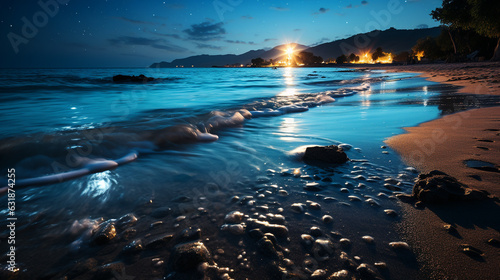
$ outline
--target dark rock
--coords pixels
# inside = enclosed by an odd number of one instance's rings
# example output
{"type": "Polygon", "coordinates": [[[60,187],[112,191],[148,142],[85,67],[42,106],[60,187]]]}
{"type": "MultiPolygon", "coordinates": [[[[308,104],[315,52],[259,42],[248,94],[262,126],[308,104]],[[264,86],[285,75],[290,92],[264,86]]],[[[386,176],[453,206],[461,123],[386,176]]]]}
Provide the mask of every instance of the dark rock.
{"type": "Polygon", "coordinates": [[[93,279],[113,279],[116,273],[120,273],[125,270],[125,264],[122,262],[112,262],[114,263],[109,263],[101,266],[97,268],[97,272],[93,279]]]}
{"type": "Polygon", "coordinates": [[[178,243],[184,242],[188,242],[195,241],[201,239],[201,230],[200,228],[196,228],[191,227],[184,229],[179,235],[179,239],[178,243]]]}
{"type": "Polygon", "coordinates": [[[121,217],[120,217],[116,223],[117,227],[119,228],[123,228],[130,227],[136,224],[137,220],[138,220],[136,216],[132,214],[127,214],[121,217]]]}
{"type": "Polygon", "coordinates": [[[499,248],[500,248],[500,240],[499,240],[495,238],[492,238],[488,240],[487,243],[492,246],[499,248]]]}
{"type": "Polygon", "coordinates": [[[94,230],[92,240],[93,243],[98,245],[102,245],[107,243],[111,240],[116,237],[116,230],[113,222],[109,221],[107,221],[102,223],[94,230]]]}
{"type": "Polygon", "coordinates": [[[487,198],[486,194],[477,190],[470,188],[466,185],[459,182],[454,178],[440,171],[434,170],[427,174],[420,174],[413,188],[413,197],[418,200],[427,203],[440,203],[450,201],[473,200],[479,200],[487,198]]]}
{"type": "Polygon", "coordinates": [[[322,146],[310,147],[306,148],[305,155],[304,153],[303,159],[306,161],[320,161],[324,162],[329,163],[339,164],[347,162],[349,159],[343,150],[337,146],[333,145],[329,146],[322,146]]]}
{"type": "Polygon", "coordinates": [[[173,239],[173,235],[166,235],[159,237],[152,240],[148,242],[145,246],[148,249],[160,249],[164,247],[173,239]]]}
{"type": "Polygon", "coordinates": [[[310,228],[310,234],[314,237],[319,237],[323,235],[323,234],[322,230],[318,227],[313,226],[313,227],[310,228]]]}
{"type": "Polygon", "coordinates": [[[317,239],[314,243],[312,250],[313,254],[317,260],[325,260],[329,258],[329,256],[333,255],[334,251],[334,246],[332,242],[330,240],[326,239],[317,239]]]}
{"type": "Polygon", "coordinates": [[[259,229],[253,229],[249,231],[248,232],[249,236],[254,239],[261,239],[264,235],[264,233],[259,229]]]}
{"type": "Polygon", "coordinates": [[[150,82],[155,80],[155,78],[145,76],[145,75],[142,74],[138,76],[132,75],[133,76],[127,75],[117,75],[113,76],[113,82],[118,83],[145,83],[150,82]]]}
{"type": "Polygon", "coordinates": [[[260,239],[257,243],[257,245],[260,251],[266,255],[272,258],[279,258],[280,256],[279,252],[276,249],[273,243],[268,237],[264,236],[264,237],[260,239]]]}
{"type": "Polygon", "coordinates": [[[144,249],[142,245],[142,241],[139,239],[137,240],[135,240],[130,243],[123,248],[123,253],[128,254],[136,254],[140,252],[144,249]]]}
{"type": "Polygon", "coordinates": [[[378,275],[375,268],[365,263],[361,263],[356,269],[357,273],[358,272],[362,279],[381,279],[378,275]]]}
{"type": "Polygon", "coordinates": [[[288,230],[286,226],[277,224],[267,224],[263,229],[264,232],[268,232],[273,234],[279,237],[286,237],[288,234],[288,230]]]}
{"type": "Polygon", "coordinates": [[[466,244],[461,244],[463,245],[460,245],[462,249],[462,252],[474,259],[481,260],[483,260],[483,252],[480,250],[470,245],[466,244]]]}
{"type": "Polygon", "coordinates": [[[172,266],[174,270],[182,272],[186,272],[191,271],[196,269],[200,263],[206,262],[213,263],[210,253],[203,243],[199,241],[195,241],[197,242],[192,242],[180,244],[174,247],[174,250],[172,254],[171,259],[172,266]]]}

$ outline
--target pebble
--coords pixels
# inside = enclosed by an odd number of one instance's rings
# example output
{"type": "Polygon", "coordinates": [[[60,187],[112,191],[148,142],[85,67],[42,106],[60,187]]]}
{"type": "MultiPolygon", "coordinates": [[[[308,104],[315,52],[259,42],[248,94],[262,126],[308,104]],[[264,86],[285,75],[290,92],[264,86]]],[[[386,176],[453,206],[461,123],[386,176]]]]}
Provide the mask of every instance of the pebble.
{"type": "Polygon", "coordinates": [[[389,152],[387,151],[382,151],[383,154],[389,154],[389,152]]]}
{"type": "Polygon", "coordinates": [[[305,190],[310,191],[316,192],[317,191],[321,191],[322,189],[320,184],[316,182],[310,182],[312,183],[307,183],[304,187],[305,190]]]}
{"type": "Polygon", "coordinates": [[[363,189],[367,187],[367,185],[363,183],[359,183],[357,187],[359,189],[363,189]]]}
{"type": "Polygon", "coordinates": [[[358,197],[353,195],[351,195],[347,197],[351,200],[349,201],[360,201],[362,200],[358,197]]]}
{"type": "Polygon", "coordinates": [[[156,228],[161,226],[165,223],[163,221],[158,221],[154,222],[150,224],[150,228],[153,228],[151,229],[156,228]]]}
{"type": "Polygon", "coordinates": [[[304,180],[307,180],[312,181],[313,179],[314,178],[309,175],[301,175],[300,178],[304,180]]]}
{"type": "Polygon", "coordinates": [[[397,184],[399,181],[393,178],[389,177],[389,178],[384,179],[385,182],[391,184],[397,184]]]}
{"type": "Polygon", "coordinates": [[[267,224],[263,229],[264,232],[268,232],[273,234],[279,237],[284,237],[288,235],[288,229],[286,226],[277,224],[267,224]]]}
{"type": "Polygon", "coordinates": [[[274,258],[279,258],[279,255],[274,245],[271,240],[269,240],[265,235],[264,237],[260,239],[257,243],[257,245],[260,251],[266,255],[271,257],[274,258]]]}
{"type": "Polygon", "coordinates": [[[449,224],[445,224],[444,226],[443,224],[443,227],[447,232],[451,234],[455,234],[459,232],[457,230],[453,225],[449,224]]]}
{"type": "Polygon", "coordinates": [[[93,232],[93,238],[92,242],[98,245],[102,245],[108,242],[116,237],[116,229],[112,221],[108,221],[101,223],[93,232]]]}
{"type": "Polygon", "coordinates": [[[352,178],[356,180],[361,180],[365,181],[367,179],[362,175],[358,175],[352,178]]]}
{"type": "Polygon", "coordinates": [[[186,219],[186,216],[178,216],[175,220],[176,222],[180,222],[186,219]]]}
{"type": "Polygon", "coordinates": [[[132,214],[127,214],[121,217],[120,217],[116,223],[117,227],[121,228],[134,226],[138,220],[136,216],[132,214]]]}
{"type": "Polygon", "coordinates": [[[135,254],[140,252],[144,249],[142,245],[142,241],[139,239],[137,240],[135,240],[130,243],[123,248],[123,252],[127,254],[135,254]]]}
{"type": "Polygon", "coordinates": [[[337,201],[337,199],[333,197],[325,197],[322,199],[326,202],[330,202],[337,201]]]}
{"type": "Polygon", "coordinates": [[[362,237],[363,241],[364,241],[369,244],[375,243],[374,242],[374,238],[370,236],[367,235],[362,237]]]}
{"type": "Polygon", "coordinates": [[[311,278],[309,279],[323,279],[326,275],[326,271],[322,269],[318,269],[314,271],[312,275],[311,273],[311,278]]]}
{"type": "Polygon", "coordinates": [[[221,230],[225,231],[229,231],[231,233],[235,235],[241,235],[245,234],[245,225],[243,224],[225,224],[221,226],[221,230]]]}
{"type": "Polygon", "coordinates": [[[296,213],[303,213],[304,211],[304,204],[300,203],[293,203],[291,206],[291,210],[296,213]]]}
{"type": "Polygon", "coordinates": [[[467,255],[473,258],[482,258],[483,252],[480,250],[468,244],[461,244],[460,247],[462,248],[462,252],[463,252],[467,255]]]}
{"type": "Polygon", "coordinates": [[[308,209],[309,208],[313,210],[319,210],[321,209],[321,205],[318,203],[311,201],[307,201],[308,205],[308,209]]]}
{"type": "Polygon", "coordinates": [[[374,268],[369,265],[365,263],[361,263],[356,269],[356,270],[360,275],[362,279],[377,279],[378,277],[377,273],[374,268]]]}
{"type": "Polygon", "coordinates": [[[264,234],[261,230],[257,228],[258,229],[253,229],[248,232],[249,236],[254,239],[261,239],[264,235],[264,234]]]}
{"type": "Polygon", "coordinates": [[[279,190],[279,195],[284,196],[288,196],[288,192],[285,190],[279,190]]]}
{"type": "Polygon", "coordinates": [[[405,242],[390,242],[389,245],[391,247],[394,249],[401,249],[410,250],[410,246],[405,242]]]}
{"type": "Polygon", "coordinates": [[[332,216],[328,215],[324,215],[322,218],[322,222],[326,224],[331,223],[333,220],[332,216]]]}
{"type": "Polygon", "coordinates": [[[341,187],[340,192],[345,193],[349,193],[349,190],[346,188],[342,188],[341,187]]]}
{"type": "Polygon", "coordinates": [[[302,243],[307,246],[309,246],[313,245],[313,244],[315,240],[311,235],[307,234],[302,234],[301,237],[302,243]]]}
{"type": "Polygon", "coordinates": [[[488,240],[487,243],[492,246],[496,247],[500,247],[500,240],[499,240],[495,238],[492,238],[488,240]]]}
{"type": "Polygon", "coordinates": [[[341,238],[339,241],[340,244],[345,247],[350,246],[351,242],[348,238],[341,238]]]}
{"type": "Polygon", "coordinates": [[[159,249],[164,247],[172,240],[174,236],[170,234],[171,235],[166,235],[156,238],[153,239],[145,244],[145,248],[150,249],[159,249]]]}
{"type": "Polygon", "coordinates": [[[335,272],[327,279],[331,280],[338,279],[347,280],[352,279],[350,275],[350,272],[346,270],[342,270],[335,272]]]}
{"type": "Polygon", "coordinates": [[[364,201],[366,202],[372,206],[376,206],[380,207],[380,205],[377,201],[372,198],[368,198],[368,199],[364,201]]]}
{"type": "Polygon", "coordinates": [[[310,228],[310,234],[314,237],[319,237],[323,235],[323,233],[321,229],[318,227],[314,226],[310,228]]]}
{"type": "Polygon", "coordinates": [[[389,215],[387,216],[393,216],[391,217],[397,216],[397,212],[395,210],[391,209],[386,209],[384,210],[385,214],[389,215]]]}
{"type": "Polygon", "coordinates": [[[353,148],[353,146],[349,144],[344,143],[339,145],[338,146],[338,147],[344,149],[342,150],[347,151],[353,148]]]}
{"type": "Polygon", "coordinates": [[[174,250],[170,258],[171,258],[172,266],[174,270],[184,272],[196,270],[199,264],[206,262],[214,262],[211,258],[208,250],[203,243],[198,241],[198,242],[183,243],[175,246],[174,250]]]}
{"type": "Polygon", "coordinates": [[[377,262],[373,264],[375,265],[374,266],[378,269],[387,269],[387,264],[384,262],[377,262]]]}

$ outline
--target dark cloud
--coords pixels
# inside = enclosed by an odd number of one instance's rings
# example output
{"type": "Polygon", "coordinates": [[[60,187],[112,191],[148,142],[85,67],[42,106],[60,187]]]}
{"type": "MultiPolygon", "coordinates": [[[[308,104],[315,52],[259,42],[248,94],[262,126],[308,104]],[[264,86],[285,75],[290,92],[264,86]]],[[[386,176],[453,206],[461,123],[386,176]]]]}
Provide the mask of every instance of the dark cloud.
{"type": "Polygon", "coordinates": [[[161,33],[151,32],[152,34],[160,36],[172,38],[177,39],[183,39],[179,36],[181,35],[175,34],[161,33]]]}
{"type": "Polygon", "coordinates": [[[179,46],[173,45],[175,44],[170,44],[166,41],[162,39],[156,39],[140,37],[123,36],[107,40],[114,46],[134,45],[147,46],[158,49],[165,50],[173,52],[183,52],[187,50],[179,46]]]}
{"type": "Polygon", "coordinates": [[[218,50],[222,50],[223,48],[219,46],[211,45],[209,44],[197,43],[197,48],[202,49],[207,49],[218,50]]]}
{"type": "Polygon", "coordinates": [[[328,42],[331,40],[328,38],[324,37],[320,39],[321,40],[313,44],[313,46],[316,46],[322,44],[326,42],[328,42]]]}
{"type": "Polygon", "coordinates": [[[225,42],[233,44],[247,44],[247,42],[238,40],[225,40],[225,42]]]}
{"type": "Polygon", "coordinates": [[[205,22],[198,24],[193,24],[189,29],[185,29],[184,32],[188,34],[190,39],[195,40],[202,41],[217,40],[221,39],[223,34],[227,34],[225,30],[222,22],[216,23],[205,22]]]}
{"type": "Polygon", "coordinates": [[[419,26],[418,24],[416,28],[419,29],[425,29],[429,27],[427,24],[420,24],[419,26]]]}
{"type": "Polygon", "coordinates": [[[289,8],[285,7],[270,7],[270,9],[278,11],[289,11],[289,8]]]}
{"type": "Polygon", "coordinates": [[[241,16],[241,20],[242,19],[250,20],[254,18],[250,16],[249,16],[241,16]]]}
{"type": "Polygon", "coordinates": [[[316,15],[325,13],[329,11],[331,9],[321,7],[318,11],[313,13],[314,14],[316,15]]]}
{"type": "Polygon", "coordinates": [[[276,41],[279,39],[273,38],[266,38],[264,41],[265,42],[276,41]]]}
{"type": "Polygon", "coordinates": [[[361,4],[364,5],[368,5],[369,4],[368,1],[361,1],[361,4]]]}

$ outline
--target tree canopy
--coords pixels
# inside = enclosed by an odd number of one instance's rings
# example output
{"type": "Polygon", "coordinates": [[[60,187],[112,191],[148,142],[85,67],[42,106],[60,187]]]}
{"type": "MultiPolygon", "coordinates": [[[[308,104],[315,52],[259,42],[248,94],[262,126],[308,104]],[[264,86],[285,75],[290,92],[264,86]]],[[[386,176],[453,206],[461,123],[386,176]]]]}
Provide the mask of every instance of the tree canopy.
{"type": "Polygon", "coordinates": [[[431,17],[452,28],[460,28],[466,30],[473,30],[481,35],[492,38],[498,38],[498,42],[495,51],[494,59],[500,59],[500,21],[499,17],[500,5],[500,0],[443,0],[442,7],[434,9],[431,13],[431,17]]]}

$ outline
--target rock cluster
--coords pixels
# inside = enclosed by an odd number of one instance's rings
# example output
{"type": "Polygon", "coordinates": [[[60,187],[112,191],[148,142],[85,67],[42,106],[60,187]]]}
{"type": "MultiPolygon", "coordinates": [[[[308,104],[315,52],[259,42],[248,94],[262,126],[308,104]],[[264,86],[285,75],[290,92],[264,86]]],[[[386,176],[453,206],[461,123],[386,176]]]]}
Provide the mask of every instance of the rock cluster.
{"type": "Polygon", "coordinates": [[[441,203],[449,201],[474,200],[479,200],[484,199],[487,197],[485,193],[471,188],[464,184],[459,182],[456,178],[452,177],[445,173],[437,170],[433,170],[427,174],[421,174],[419,175],[413,188],[412,195],[415,199],[427,203],[441,203]]]}

